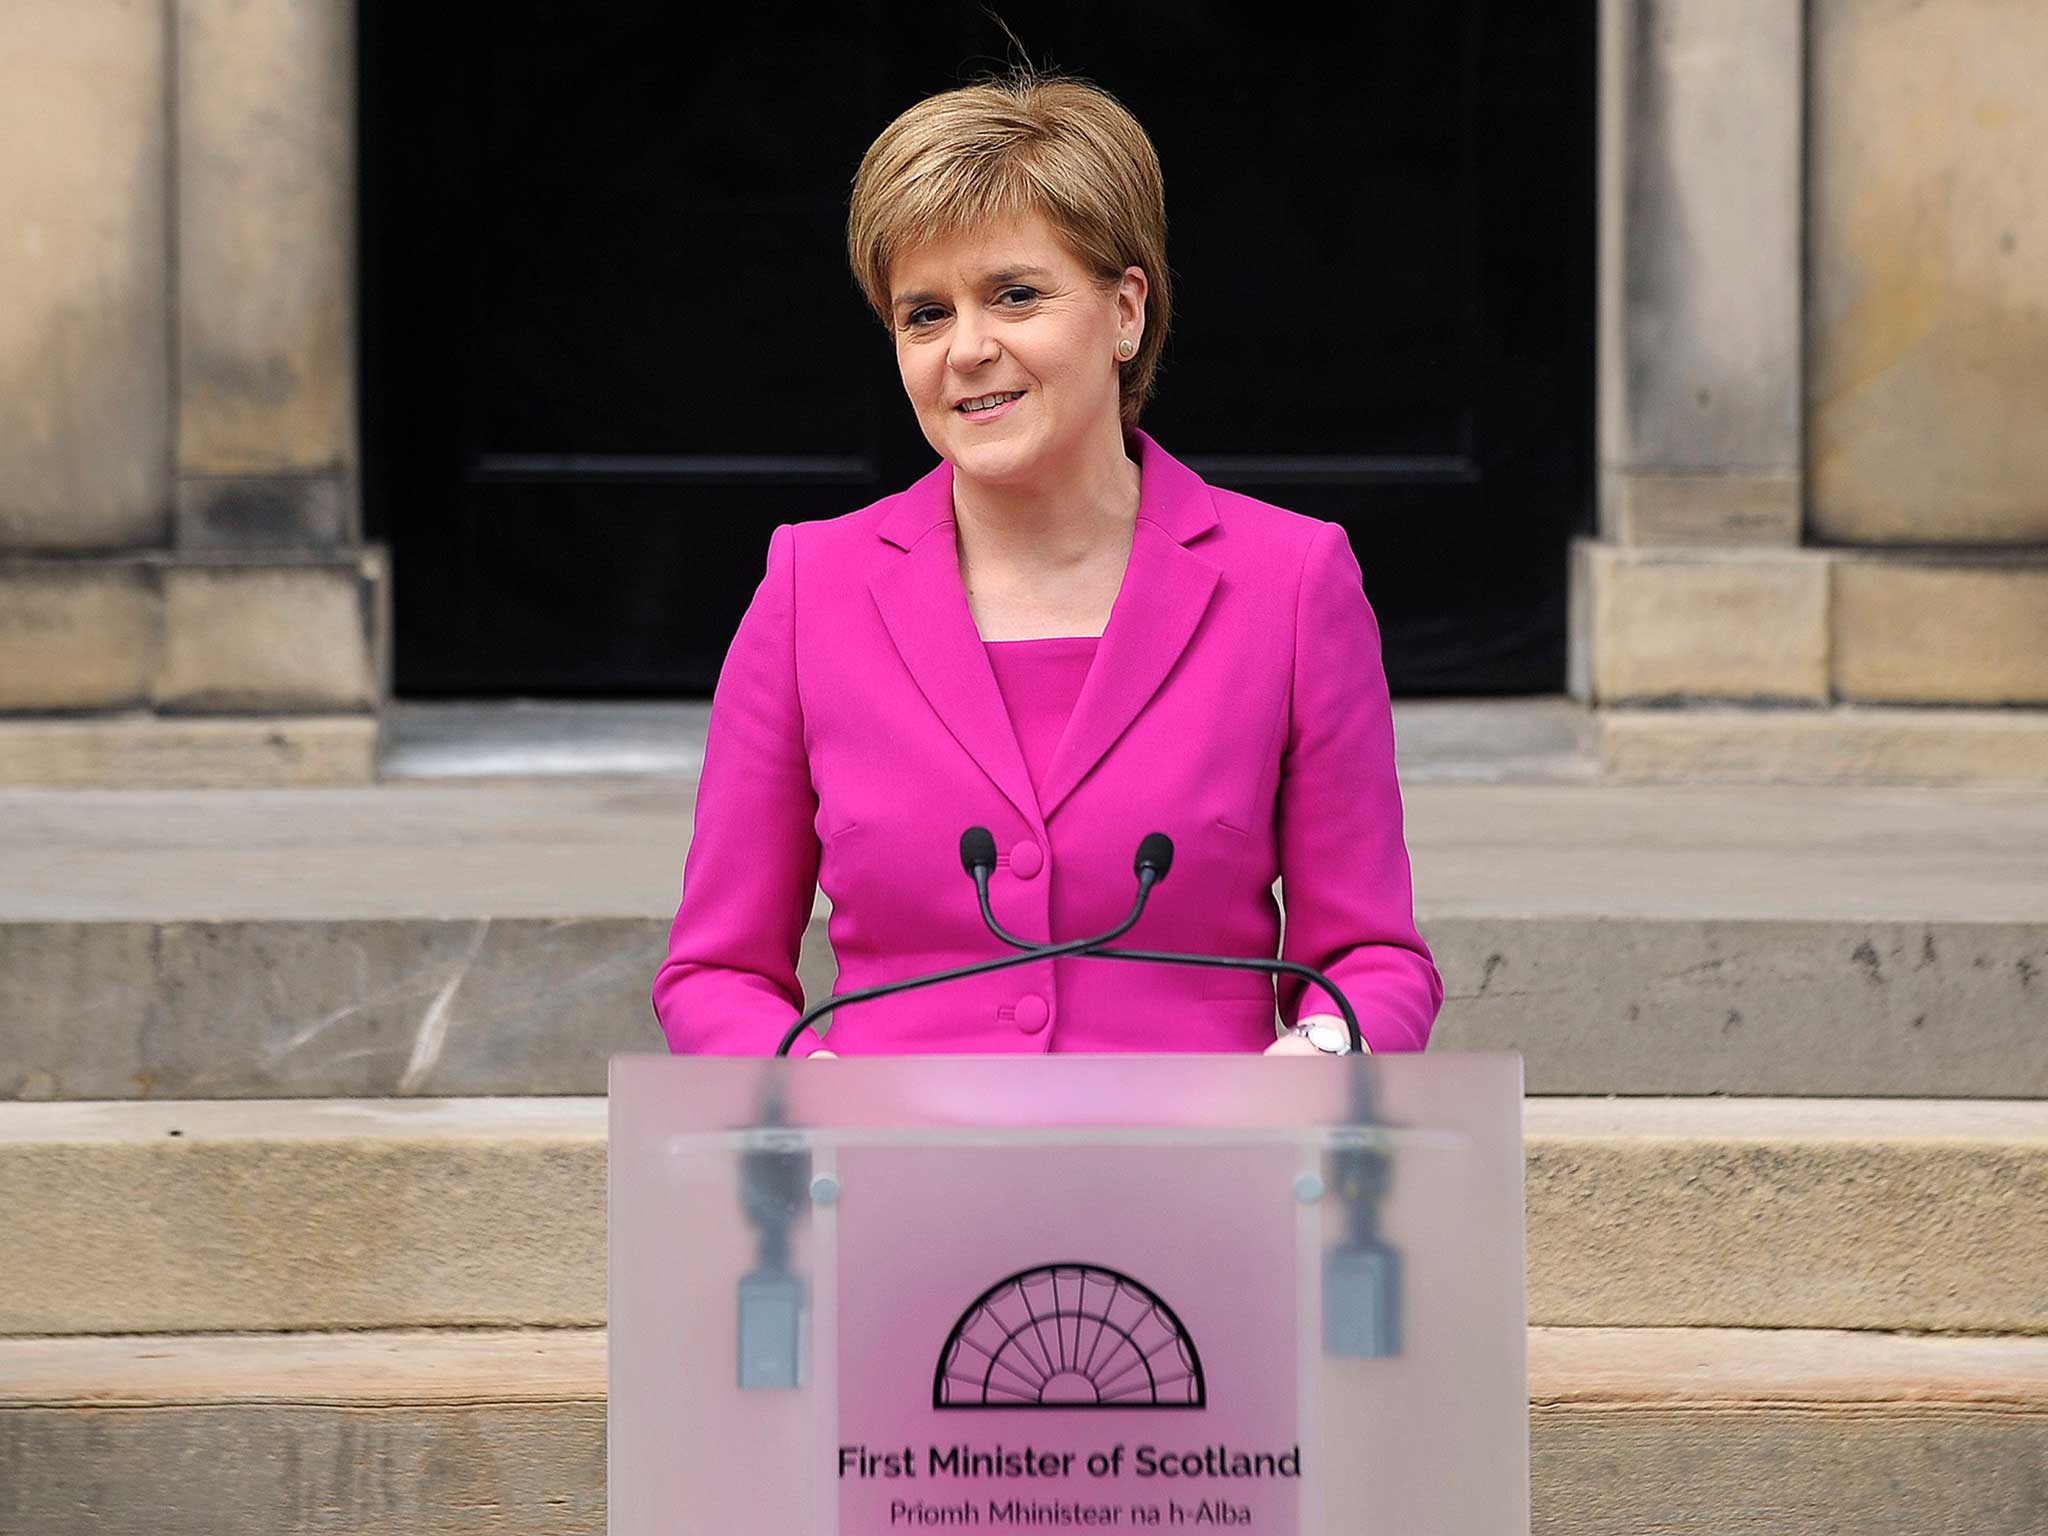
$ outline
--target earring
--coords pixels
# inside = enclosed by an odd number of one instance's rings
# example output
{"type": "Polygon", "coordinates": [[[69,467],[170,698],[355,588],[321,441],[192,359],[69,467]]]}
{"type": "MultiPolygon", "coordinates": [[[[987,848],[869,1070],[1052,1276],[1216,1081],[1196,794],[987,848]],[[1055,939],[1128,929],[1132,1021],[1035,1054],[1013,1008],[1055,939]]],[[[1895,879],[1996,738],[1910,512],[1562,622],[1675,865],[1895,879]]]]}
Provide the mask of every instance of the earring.
{"type": "Polygon", "coordinates": [[[1137,345],[1128,338],[1124,338],[1118,342],[1117,350],[1120,357],[1127,360],[1134,355],[1137,345]]]}

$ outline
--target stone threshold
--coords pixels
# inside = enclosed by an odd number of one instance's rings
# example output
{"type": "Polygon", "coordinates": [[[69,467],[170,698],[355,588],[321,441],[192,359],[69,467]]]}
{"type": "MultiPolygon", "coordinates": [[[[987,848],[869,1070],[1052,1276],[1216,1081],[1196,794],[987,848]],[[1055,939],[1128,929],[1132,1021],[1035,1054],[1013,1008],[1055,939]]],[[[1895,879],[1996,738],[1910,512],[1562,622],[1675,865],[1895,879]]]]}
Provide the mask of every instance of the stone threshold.
{"type": "Polygon", "coordinates": [[[1886,707],[1845,705],[1812,709],[1701,706],[1681,708],[1601,707],[1593,715],[1600,778],[1614,784],[1684,783],[1782,785],[1903,786],[2048,789],[2048,708],[1886,707]]]}
{"type": "Polygon", "coordinates": [[[372,713],[215,716],[177,716],[138,711],[94,716],[16,716],[0,719],[0,786],[69,789],[247,789],[302,788],[369,784],[376,778],[382,727],[372,713]]]}

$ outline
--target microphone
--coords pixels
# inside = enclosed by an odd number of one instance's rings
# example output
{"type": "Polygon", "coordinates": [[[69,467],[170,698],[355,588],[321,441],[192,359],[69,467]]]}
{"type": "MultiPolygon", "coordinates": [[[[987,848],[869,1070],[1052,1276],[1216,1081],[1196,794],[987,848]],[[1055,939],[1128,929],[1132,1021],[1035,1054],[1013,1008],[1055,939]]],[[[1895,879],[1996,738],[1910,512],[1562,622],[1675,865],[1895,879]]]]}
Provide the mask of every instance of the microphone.
{"type": "Polygon", "coordinates": [[[1155,832],[1147,835],[1141,842],[1135,860],[1135,868],[1141,880],[1145,879],[1148,869],[1156,871],[1155,879],[1163,880],[1170,869],[1173,857],[1173,845],[1171,839],[1164,833],[1155,832]]]}
{"type": "MultiPolygon", "coordinates": [[[[847,1003],[870,1000],[898,992],[1075,953],[1112,940],[1131,928],[1142,914],[1149,891],[1171,863],[1171,844],[1162,834],[1153,834],[1141,847],[1138,867],[1139,891],[1130,916],[1103,934],[1059,944],[1040,946],[1013,939],[1007,941],[1025,946],[1019,953],[832,996],[804,1011],[790,1026],[774,1054],[785,1058],[800,1035],[814,1020],[847,1003]],[[1166,846],[1163,860],[1153,839],[1166,846]]],[[[994,838],[985,828],[975,827],[962,836],[962,859],[971,872],[985,864],[985,871],[977,875],[987,913],[986,875],[996,867],[994,838]]]]}
{"type": "MultiPolygon", "coordinates": [[[[984,923],[1000,941],[1041,958],[1058,953],[1076,953],[1143,962],[1248,969],[1270,974],[1296,974],[1319,985],[1333,998],[1344,1018],[1353,1053],[1363,1054],[1365,1047],[1354,1010],[1347,996],[1326,974],[1317,969],[1286,960],[1263,957],[1230,957],[1147,950],[1109,949],[1098,947],[1134,924],[1136,915],[1111,933],[1076,950],[1068,946],[1041,946],[1005,931],[993,915],[988,886],[996,861],[994,837],[983,827],[970,827],[961,837],[962,866],[975,879],[984,923]]],[[[1140,909],[1152,886],[1169,872],[1173,857],[1173,840],[1162,832],[1152,832],[1141,840],[1134,863],[1140,890],[1140,909]]]]}
{"type": "MultiPolygon", "coordinates": [[[[1168,874],[1173,858],[1173,842],[1165,833],[1153,832],[1141,840],[1134,865],[1143,893],[1168,874]]],[[[960,844],[961,858],[965,871],[979,883],[991,875],[997,864],[996,844],[992,835],[986,827],[972,826],[963,831],[960,844]]]]}
{"type": "Polygon", "coordinates": [[[1271,974],[1295,974],[1319,985],[1335,1000],[1345,1021],[1353,1052],[1363,1054],[1364,1046],[1355,1012],[1347,996],[1323,971],[1279,958],[1223,957],[1145,950],[1110,950],[1101,947],[1130,929],[1141,916],[1151,889],[1171,869],[1173,844],[1166,834],[1155,831],[1141,840],[1134,864],[1139,888],[1132,911],[1123,922],[1094,937],[1043,946],[1007,933],[994,918],[987,885],[997,860],[994,837],[985,827],[973,826],[963,832],[960,845],[963,867],[976,881],[984,921],[994,935],[1020,952],[1012,955],[828,997],[801,1014],[789,1027],[774,1054],[785,1058],[802,1032],[820,1017],[842,1005],[1041,960],[1086,952],[1142,962],[1252,969],[1271,974]]]}

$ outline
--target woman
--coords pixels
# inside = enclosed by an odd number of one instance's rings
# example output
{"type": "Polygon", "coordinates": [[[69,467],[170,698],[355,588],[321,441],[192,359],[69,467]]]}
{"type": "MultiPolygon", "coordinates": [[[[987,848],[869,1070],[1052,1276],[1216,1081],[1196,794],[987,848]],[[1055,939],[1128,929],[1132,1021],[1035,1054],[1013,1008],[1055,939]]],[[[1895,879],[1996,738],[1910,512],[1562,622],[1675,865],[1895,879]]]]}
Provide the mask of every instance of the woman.
{"type": "MultiPolygon", "coordinates": [[[[1162,182],[1154,146],[1117,101],[1086,82],[1025,72],[921,100],[886,128],[861,161],[851,197],[848,255],[867,300],[892,334],[903,387],[940,464],[907,489],[840,517],[780,526],[716,687],[683,894],[652,997],[673,1052],[768,1054],[803,1007],[796,960],[817,884],[828,894],[840,992],[1010,953],[987,930],[959,851],[965,827],[989,827],[999,849],[990,906],[1006,929],[1041,943],[1110,929],[1134,900],[1133,853],[1145,833],[1167,832],[1176,858],[1120,947],[1282,957],[1323,969],[1353,1002],[1369,1050],[1421,1050],[1441,1002],[1441,980],[1414,923],[1385,676],[1358,566],[1342,529],[1205,483],[1138,428],[1170,321],[1162,182]],[[1285,948],[1271,887],[1279,877],[1286,903],[1285,948]]],[[[1335,1003],[1299,978],[1274,980],[1253,972],[1063,957],[843,1006],[794,1053],[1311,1050],[1327,1041],[1335,1003]]]]}

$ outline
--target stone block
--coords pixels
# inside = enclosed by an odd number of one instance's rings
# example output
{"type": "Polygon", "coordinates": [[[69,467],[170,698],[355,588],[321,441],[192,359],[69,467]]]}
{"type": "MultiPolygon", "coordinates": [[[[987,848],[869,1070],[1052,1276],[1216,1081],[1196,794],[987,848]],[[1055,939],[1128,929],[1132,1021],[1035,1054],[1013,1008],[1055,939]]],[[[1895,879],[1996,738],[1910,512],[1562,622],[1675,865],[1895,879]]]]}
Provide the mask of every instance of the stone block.
{"type": "Polygon", "coordinates": [[[1532,1329],[1529,1336],[1532,1532],[1537,1536],[1689,1536],[1702,1530],[1842,1536],[1927,1536],[1934,1532],[2016,1536],[2048,1528],[2048,1491],[2035,1473],[2048,1457],[2048,1341],[2006,1338],[1931,1338],[1815,1330],[1532,1329]]]}
{"type": "MultiPolygon", "coordinates": [[[[150,1038],[149,1080],[156,1097],[244,1097],[305,1095],[604,1094],[610,1053],[666,1050],[647,995],[665,949],[666,925],[643,919],[476,919],[445,921],[424,919],[346,922],[171,923],[157,929],[158,1026],[150,1038]]],[[[64,1058],[85,1066],[75,1047],[64,1058]]]]}
{"type": "Polygon", "coordinates": [[[1866,708],[1847,706],[1808,712],[1721,709],[1689,711],[1615,709],[1598,711],[1599,752],[1603,775],[1619,783],[1883,784],[2031,788],[2048,787],[2048,710],[2009,710],[1866,708]]]}
{"type": "Polygon", "coordinates": [[[1810,1327],[2048,1333],[2048,1295],[2033,1278],[2048,1267],[2048,1103],[1911,1100],[1727,1099],[1532,1099],[1526,1104],[1529,1321],[1554,1326],[1810,1327]]]}
{"type": "Polygon", "coordinates": [[[606,1337],[596,1329],[87,1340],[0,1342],[1,1531],[46,1536],[462,1536],[605,1536],[606,1337]]]}
{"type": "Polygon", "coordinates": [[[182,550],[332,549],[353,542],[358,522],[353,482],[342,474],[299,474],[213,478],[181,474],[176,486],[176,542],[182,550]]]}
{"type": "Polygon", "coordinates": [[[2048,42],[2048,10],[2031,0],[1984,0],[1968,5],[1867,4],[1860,0],[1820,0],[1812,7],[1811,42],[1807,459],[1811,527],[1828,540],[1852,543],[2048,542],[2048,195],[2048,99],[2039,88],[2048,42]]]}
{"type": "Polygon", "coordinates": [[[0,561],[0,711],[104,710],[137,707],[149,698],[158,664],[160,613],[154,573],[141,561],[44,560],[0,561]]]}
{"type": "Polygon", "coordinates": [[[1714,470],[1783,478],[1799,474],[1801,367],[1802,123],[1804,8],[1797,0],[1608,0],[1600,6],[1599,87],[1598,375],[1600,463],[1612,470],[1714,470]]]}
{"type": "Polygon", "coordinates": [[[179,474],[237,476],[348,469],[356,462],[354,40],[352,3],[248,4],[241,0],[177,0],[178,374],[179,474]]]}
{"type": "Polygon", "coordinates": [[[1828,689],[1827,559],[1812,551],[1635,551],[1580,539],[1575,546],[1572,643],[1574,684],[1582,696],[1601,703],[1719,699],[1824,703],[1828,689]]]}
{"type": "Polygon", "coordinates": [[[0,1099],[35,1100],[148,1097],[158,1086],[144,1064],[153,1032],[165,1023],[156,988],[156,929],[151,923],[46,923],[0,923],[0,1099]]]}
{"type": "Polygon", "coordinates": [[[182,561],[164,568],[165,661],[156,694],[158,704],[169,711],[225,711],[374,709],[383,702],[383,660],[378,654],[380,593],[385,571],[381,552],[371,549],[343,561],[290,564],[182,561]]]}
{"type": "Polygon", "coordinates": [[[605,1100],[578,1099],[362,1100],[0,1105],[0,1207],[10,1211],[11,1242],[0,1251],[0,1334],[338,1329],[381,1326],[593,1326],[605,1319],[605,1100]]]}
{"type": "Polygon", "coordinates": [[[15,0],[6,7],[6,45],[0,53],[0,208],[6,209],[6,237],[0,240],[0,550],[79,550],[140,547],[164,543],[168,531],[170,434],[169,325],[166,154],[165,12],[161,5],[15,0]]]}
{"type": "Polygon", "coordinates": [[[2041,1022],[2048,1009],[2048,923],[1994,923],[1719,920],[1627,914],[1627,895],[1617,890],[1608,915],[1538,919],[1432,917],[1423,926],[1446,985],[1445,1005],[1432,1031],[1431,1050],[1518,1050],[1530,1094],[1898,1095],[1953,1098],[2048,1098],[2048,1047],[2041,1022]]]}
{"type": "Polygon", "coordinates": [[[374,714],[342,716],[268,716],[209,718],[128,715],[76,720],[20,718],[0,721],[0,785],[75,788],[278,788],[368,784],[377,777],[380,725],[374,714]]]}
{"type": "Polygon", "coordinates": [[[1888,559],[1843,559],[1834,566],[1831,618],[1834,692],[1854,702],[1905,704],[2048,704],[2048,561],[1986,565],[1906,563],[1888,559]]]}
{"type": "Polygon", "coordinates": [[[1796,546],[1801,529],[1801,483],[1797,475],[1775,474],[1638,472],[1608,468],[1601,472],[1600,525],[1603,540],[1625,546],[1796,546]]]}

